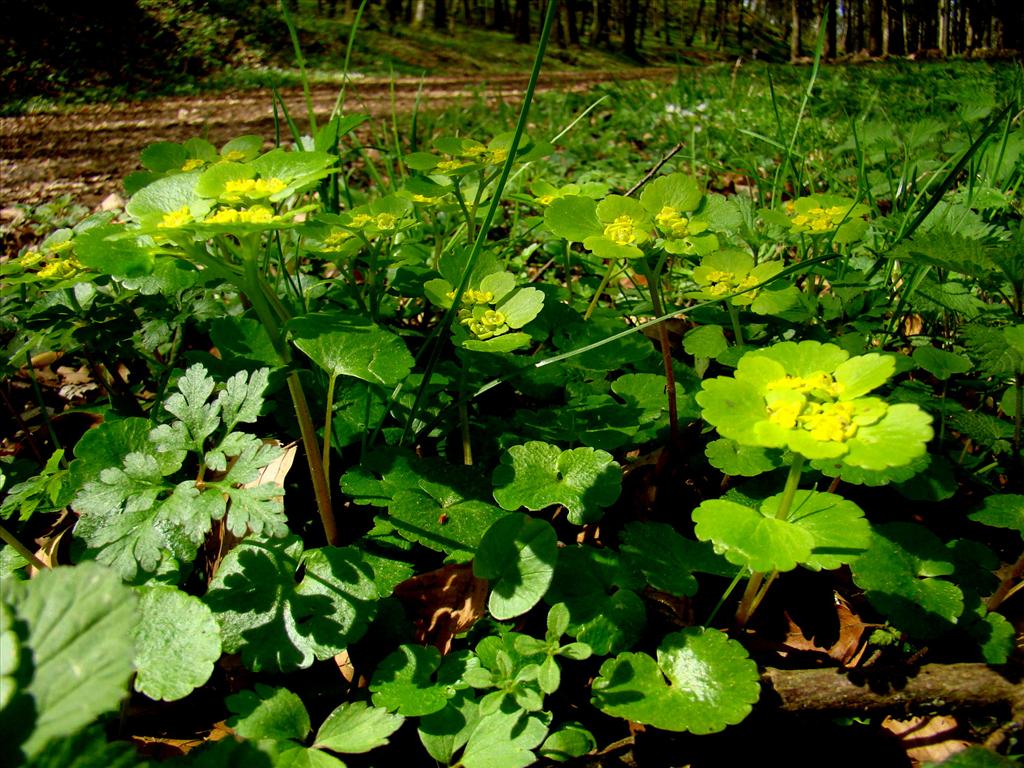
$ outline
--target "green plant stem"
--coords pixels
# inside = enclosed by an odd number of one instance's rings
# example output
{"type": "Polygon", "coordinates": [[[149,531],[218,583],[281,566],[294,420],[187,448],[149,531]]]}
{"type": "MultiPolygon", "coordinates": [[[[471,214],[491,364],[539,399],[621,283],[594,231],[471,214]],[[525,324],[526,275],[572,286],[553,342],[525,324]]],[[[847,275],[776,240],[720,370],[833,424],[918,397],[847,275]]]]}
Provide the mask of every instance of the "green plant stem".
{"type": "Polygon", "coordinates": [[[584,321],[589,320],[601,296],[605,291],[614,274],[617,266],[615,260],[610,260],[606,271],[601,281],[590,302],[584,315],[584,321]]]}
{"type": "Polygon", "coordinates": [[[49,566],[44,563],[2,525],[0,525],[0,538],[34,567],[41,571],[49,569],[49,566]]]}
{"type": "MultiPolygon", "coordinates": [[[[765,574],[761,572],[752,572],[735,616],[737,625],[741,627],[745,626],[764,597],[767,591],[777,574],[773,573],[765,582],[765,574]]],[[[789,470],[778,510],[775,519],[784,520],[788,518],[799,484],[805,459],[801,454],[795,454],[789,470]]]]}
{"type": "Polygon", "coordinates": [[[742,327],[739,321],[739,315],[738,311],[731,301],[727,299],[726,304],[734,335],[734,343],[737,347],[741,347],[745,344],[742,331],[742,327]]]}
{"type": "Polygon", "coordinates": [[[783,493],[783,497],[781,501],[775,518],[784,521],[788,519],[793,500],[798,487],[805,460],[801,454],[795,454],[790,467],[783,493]]]}
{"type": "Polygon", "coordinates": [[[329,378],[328,388],[326,396],[326,403],[324,421],[324,435],[322,451],[322,457],[323,475],[329,479],[330,452],[331,454],[332,429],[333,403],[337,375],[331,374],[329,378]]]}
{"type": "MultiPolygon", "coordinates": [[[[666,389],[671,441],[674,447],[679,445],[679,436],[675,378],[668,329],[666,323],[658,323],[659,338],[666,381],[666,389]]],[[[656,273],[650,269],[645,257],[640,262],[648,282],[648,288],[655,315],[659,317],[665,314],[661,299],[660,284],[660,272],[665,260],[659,260],[658,268],[656,273]]]]}
{"type": "MultiPolygon", "coordinates": [[[[338,533],[331,500],[331,496],[320,448],[308,403],[297,372],[292,370],[287,379],[311,476],[315,498],[327,542],[332,545],[338,544],[338,533]]],[[[287,311],[279,301],[273,308],[269,295],[271,291],[259,272],[259,266],[255,258],[248,256],[243,262],[243,291],[249,298],[258,317],[266,330],[283,365],[289,365],[292,358],[290,348],[284,336],[282,323],[287,317],[280,317],[278,313],[287,311]]]]}
{"type": "Polygon", "coordinates": [[[1024,422],[1024,373],[1018,372],[1015,376],[1014,385],[1015,389],[1014,426],[1014,432],[1013,439],[1015,460],[1019,466],[1021,460],[1022,438],[1022,422],[1024,422]]]}

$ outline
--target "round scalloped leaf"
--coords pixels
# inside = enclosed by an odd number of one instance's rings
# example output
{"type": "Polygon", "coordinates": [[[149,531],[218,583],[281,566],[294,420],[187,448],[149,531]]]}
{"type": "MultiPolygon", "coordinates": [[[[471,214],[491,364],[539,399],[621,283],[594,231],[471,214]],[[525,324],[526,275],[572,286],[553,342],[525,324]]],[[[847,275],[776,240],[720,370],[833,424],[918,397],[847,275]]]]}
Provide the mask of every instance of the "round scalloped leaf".
{"type": "Polygon", "coordinates": [[[440,651],[432,646],[404,644],[382,660],[373,674],[369,687],[374,705],[407,717],[418,717],[441,711],[455,694],[451,670],[465,666],[465,657],[458,654],[450,655],[443,663],[440,651]]]}
{"type": "Polygon", "coordinates": [[[913,361],[921,368],[927,371],[941,381],[946,381],[953,375],[968,372],[972,366],[971,361],[964,356],[929,346],[915,348],[912,357],[913,361]]]}
{"type": "Polygon", "coordinates": [[[208,680],[221,653],[221,645],[219,629],[210,609],[199,599],[168,585],[142,589],[140,602],[141,618],[134,635],[136,676],[135,689],[156,700],[172,701],[183,698],[208,680]]]}
{"type": "Polygon", "coordinates": [[[499,620],[506,620],[524,613],[539,602],[550,586],[558,554],[556,531],[547,521],[531,518],[524,514],[511,514],[497,521],[483,536],[473,564],[474,576],[490,581],[491,591],[488,606],[493,617],[499,620]]]}
{"type": "Polygon", "coordinates": [[[656,215],[666,206],[671,207],[683,212],[695,210],[700,204],[703,194],[697,182],[693,177],[680,173],[672,173],[655,179],[646,185],[640,197],[640,203],[651,215],[656,215]]]}
{"type": "Polygon", "coordinates": [[[865,591],[868,599],[892,624],[913,638],[925,640],[948,631],[963,611],[964,599],[961,590],[950,582],[934,577],[953,574],[954,566],[951,553],[936,536],[923,526],[907,523],[891,523],[874,527],[868,551],[851,563],[854,582],[865,591]]]}
{"type": "Polygon", "coordinates": [[[284,688],[277,688],[257,683],[254,691],[246,690],[227,697],[225,703],[233,715],[227,721],[227,725],[240,737],[249,740],[268,739],[282,741],[291,739],[303,740],[309,732],[311,727],[309,716],[301,699],[294,693],[284,688]]]}
{"type": "Polygon", "coordinates": [[[565,547],[559,551],[559,558],[554,580],[546,597],[548,604],[564,603],[569,612],[568,634],[589,646],[595,655],[605,655],[621,651],[633,646],[643,632],[646,622],[646,611],[644,603],[637,593],[644,585],[639,573],[626,566],[615,552],[609,549],[599,550],[592,547],[565,547]]]}
{"type": "Polygon", "coordinates": [[[721,438],[708,444],[705,450],[705,454],[711,465],[727,475],[753,477],[781,466],[781,455],[779,451],[756,446],[743,445],[726,438],[721,438]]]}
{"type": "Polygon", "coordinates": [[[403,490],[398,491],[391,500],[388,520],[402,537],[438,551],[444,552],[449,560],[459,562],[470,560],[479,546],[485,532],[496,522],[509,513],[488,503],[474,499],[438,500],[422,490],[403,490]]]}
{"type": "Polygon", "coordinates": [[[391,714],[385,709],[373,706],[361,701],[344,702],[328,716],[319,729],[313,747],[346,754],[356,754],[365,753],[389,744],[389,738],[403,723],[405,718],[401,715],[391,714]]]}
{"type": "Polygon", "coordinates": [[[908,464],[897,467],[890,467],[880,470],[870,470],[844,463],[842,458],[832,459],[817,459],[811,462],[812,467],[829,477],[837,477],[844,482],[856,485],[863,485],[874,487],[903,482],[909,480],[919,473],[928,468],[931,458],[926,454],[915,459],[908,464]]]}
{"type": "Polygon", "coordinates": [[[718,630],[706,628],[688,628],[664,638],[659,648],[657,661],[644,653],[625,653],[604,662],[594,683],[592,703],[607,714],[671,731],[687,731],[697,734],[715,733],[744,719],[761,694],[757,667],[742,646],[718,630]]]}
{"type": "Polygon", "coordinates": [[[732,501],[719,499],[705,501],[692,512],[697,539],[713,542],[716,551],[724,555],[730,562],[758,572],[788,571],[811,560],[815,542],[812,532],[790,521],[779,520],[763,512],[732,501]]]}
{"type": "Polygon", "coordinates": [[[549,230],[557,236],[570,241],[580,242],[593,235],[601,235],[603,228],[597,217],[597,202],[591,198],[573,195],[568,195],[552,201],[545,210],[544,221],[549,230]]]}
{"type": "Polygon", "coordinates": [[[331,313],[316,313],[294,319],[289,325],[295,344],[318,365],[332,376],[348,375],[375,384],[392,386],[403,380],[413,367],[413,359],[401,338],[387,330],[361,320],[353,320],[331,313]]]}
{"type": "Polygon", "coordinates": [[[683,346],[686,353],[698,358],[714,359],[728,348],[728,344],[721,326],[713,325],[703,325],[692,329],[686,333],[683,339],[683,346]]]}
{"type": "Polygon", "coordinates": [[[295,535],[266,541],[249,537],[225,557],[212,582],[205,598],[220,626],[224,650],[229,653],[241,652],[243,664],[254,671],[271,670],[289,671],[310,666],[314,660],[334,656],[360,637],[375,613],[378,594],[371,568],[357,548],[327,547],[303,552],[301,540],[295,535]]]}
{"type": "Polygon", "coordinates": [[[1024,495],[1014,494],[989,495],[984,501],[981,509],[969,515],[970,519],[988,526],[1016,530],[1024,537],[1024,495]]]}
{"type": "Polygon", "coordinates": [[[834,379],[841,386],[839,401],[851,400],[865,395],[883,384],[891,377],[895,370],[895,361],[892,356],[875,353],[871,353],[848,359],[834,368],[834,379]]]}
{"type": "Polygon", "coordinates": [[[697,592],[697,582],[690,570],[693,559],[693,551],[702,548],[697,543],[686,539],[676,532],[671,526],[661,523],[645,522],[631,522],[623,531],[621,551],[644,576],[653,588],[678,596],[691,596],[697,592]]]}
{"type": "Polygon", "coordinates": [[[900,403],[889,406],[884,417],[877,423],[860,427],[854,438],[848,441],[849,451],[843,458],[846,463],[867,469],[878,470],[905,465],[925,454],[927,443],[933,438],[932,417],[915,404],[900,403]]]}
{"type": "Polygon", "coordinates": [[[156,246],[137,237],[131,231],[120,225],[112,224],[95,226],[78,234],[74,241],[75,255],[84,267],[100,273],[121,277],[140,277],[150,274],[154,268],[156,246]]]}
{"type": "MultiPolygon", "coordinates": [[[[801,564],[811,569],[833,570],[861,555],[869,546],[871,535],[870,527],[860,507],[854,503],[834,494],[813,491],[799,490],[795,493],[787,521],[811,533],[814,542],[811,556],[801,564]]],[[[765,499],[760,509],[764,515],[774,517],[782,498],[780,494],[765,499]]]]}
{"type": "Polygon", "coordinates": [[[538,756],[556,762],[562,762],[583,756],[597,748],[597,743],[592,733],[577,723],[568,723],[550,734],[538,750],[538,756]]]}
{"type": "Polygon", "coordinates": [[[621,470],[610,454],[602,450],[584,447],[563,451],[554,445],[538,441],[533,441],[510,447],[493,474],[494,497],[502,508],[512,511],[523,507],[536,511],[555,504],[562,504],[568,509],[570,522],[580,525],[601,519],[603,509],[615,502],[621,490],[621,470]]]}

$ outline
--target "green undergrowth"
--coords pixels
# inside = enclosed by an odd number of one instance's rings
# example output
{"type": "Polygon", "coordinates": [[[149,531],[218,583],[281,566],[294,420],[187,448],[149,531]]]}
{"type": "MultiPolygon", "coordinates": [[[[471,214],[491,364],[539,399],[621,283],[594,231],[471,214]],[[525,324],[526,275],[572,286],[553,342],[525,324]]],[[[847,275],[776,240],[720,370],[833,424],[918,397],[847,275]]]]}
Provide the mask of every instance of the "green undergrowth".
{"type": "MultiPolygon", "coordinates": [[[[834,666],[899,687],[923,664],[974,663],[1008,671],[1017,662],[1024,518],[1024,203],[1020,73],[1008,67],[871,68],[684,72],[673,84],[626,83],[525,103],[379,121],[341,107],[327,121],[285,115],[292,136],[273,148],[251,135],[216,146],[202,139],[151,145],[126,183],[127,206],[54,226],[2,262],[2,390],[13,428],[3,446],[0,738],[6,764],[87,766],[169,764],[370,765],[412,760],[462,768],[519,768],[535,763],[601,764],[627,746],[652,765],[717,765],[791,753],[776,733],[840,728],[831,716],[781,714],[760,675],[765,668],[834,666]]],[[[1000,755],[977,748],[948,764],[1007,766],[1022,748],[1000,707],[962,724],[969,742],[1002,734],[1000,755]]],[[[845,733],[879,735],[881,715],[846,724],[845,733]]]]}

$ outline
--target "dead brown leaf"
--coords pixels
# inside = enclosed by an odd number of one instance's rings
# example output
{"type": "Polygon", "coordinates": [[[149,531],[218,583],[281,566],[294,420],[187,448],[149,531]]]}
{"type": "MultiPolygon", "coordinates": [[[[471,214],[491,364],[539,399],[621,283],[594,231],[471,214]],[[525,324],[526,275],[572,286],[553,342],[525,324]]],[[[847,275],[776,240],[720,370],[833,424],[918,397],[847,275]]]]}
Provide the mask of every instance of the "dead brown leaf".
{"type": "Polygon", "coordinates": [[[784,648],[793,651],[808,652],[826,655],[848,668],[856,667],[860,662],[867,647],[865,634],[869,628],[851,608],[848,602],[839,595],[834,595],[834,609],[839,628],[838,639],[829,647],[818,645],[813,637],[808,638],[787,612],[786,616],[789,623],[789,629],[783,644],[784,648]]]}
{"type": "Polygon", "coordinates": [[[929,717],[916,717],[906,720],[898,720],[887,716],[881,726],[898,737],[905,752],[915,766],[930,762],[941,763],[951,756],[967,748],[970,743],[955,737],[959,722],[952,716],[941,715],[929,717]]]}
{"type": "Polygon", "coordinates": [[[473,576],[471,564],[450,564],[439,569],[410,578],[396,587],[394,594],[403,604],[413,619],[416,627],[416,640],[433,645],[443,653],[447,653],[456,635],[469,629],[486,612],[487,581],[473,576]]]}

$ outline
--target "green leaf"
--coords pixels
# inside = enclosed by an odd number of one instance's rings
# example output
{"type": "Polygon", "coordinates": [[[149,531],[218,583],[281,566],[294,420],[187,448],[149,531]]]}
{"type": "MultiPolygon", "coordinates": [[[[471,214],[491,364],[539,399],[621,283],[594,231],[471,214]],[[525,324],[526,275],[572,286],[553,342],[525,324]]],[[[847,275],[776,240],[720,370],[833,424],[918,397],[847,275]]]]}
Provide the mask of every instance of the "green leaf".
{"type": "Polygon", "coordinates": [[[419,722],[418,733],[421,742],[430,756],[440,763],[448,765],[453,762],[455,754],[465,745],[480,719],[479,705],[473,700],[470,691],[460,691],[449,701],[444,709],[421,718],[419,722]]]}
{"type": "Polygon", "coordinates": [[[435,681],[434,677],[441,665],[441,655],[439,650],[431,646],[424,646],[403,644],[380,663],[374,673],[369,686],[374,705],[388,712],[395,712],[406,717],[417,717],[441,711],[456,691],[451,684],[435,681]]]}
{"type": "Polygon", "coordinates": [[[318,731],[313,747],[348,754],[365,753],[389,743],[389,738],[403,723],[405,718],[400,715],[389,714],[387,710],[379,707],[373,707],[364,702],[344,702],[328,716],[318,731]]]}
{"type": "Polygon", "coordinates": [[[497,620],[505,620],[522,614],[538,603],[550,586],[558,554],[556,533],[550,524],[543,520],[531,518],[524,514],[511,514],[499,520],[485,533],[473,563],[474,576],[490,581],[491,591],[488,606],[491,613],[497,620]]]}
{"type": "Polygon", "coordinates": [[[545,740],[538,751],[539,757],[557,762],[563,762],[586,755],[597,748],[597,742],[593,735],[581,725],[574,723],[568,723],[549,735],[545,740]]]}
{"type": "Polygon", "coordinates": [[[655,179],[645,186],[640,197],[640,204],[654,217],[666,207],[670,207],[681,212],[694,211],[700,204],[703,196],[701,188],[693,177],[680,173],[672,173],[655,179]]]}
{"type": "Polygon", "coordinates": [[[139,602],[141,618],[134,634],[136,678],[135,689],[154,699],[168,701],[179,700],[207,682],[221,653],[219,628],[209,608],[197,598],[168,586],[140,589],[141,598],[139,602]]]}
{"type": "Polygon", "coordinates": [[[74,735],[51,740],[42,752],[26,764],[26,768],[149,768],[155,764],[141,758],[132,744],[126,741],[108,741],[104,728],[100,725],[93,725],[74,735]]]}
{"type": "Polygon", "coordinates": [[[923,526],[907,523],[890,523],[874,527],[869,549],[851,564],[854,582],[865,591],[868,599],[892,624],[913,638],[925,640],[948,631],[964,610],[964,598],[959,588],[947,581],[935,577],[952,574],[954,567],[951,555],[939,539],[923,526]]]}
{"type": "Polygon", "coordinates": [[[646,624],[645,604],[636,592],[644,585],[637,573],[627,567],[613,551],[579,547],[565,547],[559,551],[555,578],[545,599],[551,604],[565,603],[569,613],[568,634],[591,647],[594,655],[605,655],[630,648],[639,638],[646,624]]]}
{"type": "Polygon", "coordinates": [[[720,631],[706,628],[689,628],[666,636],[659,647],[657,661],[643,653],[625,653],[604,662],[592,688],[594,705],[607,714],[671,731],[687,731],[697,734],[715,733],[744,719],[760,695],[759,677],[756,664],[750,660],[744,648],[720,631]]]}
{"type": "Polygon", "coordinates": [[[271,751],[275,753],[273,761],[274,768],[345,768],[345,763],[339,759],[323,751],[306,747],[291,741],[285,742],[271,742],[271,751]]]}
{"type": "Polygon", "coordinates": [[[962,337],[972,358],[976,361],[979,371],[982,375],[997,377],[1011,376],[1024,369],[1024,356],[1016,351],[1009,343],[1002,329],[980,324],[974,324],[965,327],[962,331],[962,337]]]}
{"type": "Polygon", "coordinates": [[[775,469],[781,465],[781,456],[779,451],[756,446],[742,445],[733,440],[722,438],[709,443],[704,452],[710,464],[727,475],[753,477],[775,469]]]}
{"type": "Polygon", "coordinates": [[[729,347],[722,328],[716,325],[701,325],[687,332],[683,340],[684,351],[695,358],[714,359],[729,347]]]}
{"type": "Polygon", "coordinates": [[[110,224],[93,227],[77,235],[74,241],[75,254],[82,265],[93,271],[118,277],[141,277],[152,272],[155,261],[155,245],[141,238],[132,236],[131,231],[120,225],[110,224]]]}
{"type": "Polygon", "coordinates": [[[569,241],[580,242],[593,235],[600,235],[603,231],[603,227],[597,217],[597,202],[588,197],[569,195],[553,200],[545,209],[544,220],[547,227],[552,233],[569,241]]]}
{"type": "Polygon", "coordinates": [[[783,493],[766,498],[758,510],[724,499],[704,501],[693,513],[698,539],[714,542],[716,551],[722,553],[731,562],[760,572],[777,571],[784,572],[801,565],[814,569],[834,569],[858,556],[868,547],[869,529],[862,510],[855,504],[833,494],[810,491],[796,491],[788,517],[784,520],[776,517],[783,493]]]}
{"type": "Polygon", "coordinates": [[[280,539],[268,540],[246,539],[226,556],[212,581],[205,599],[220,625],[224,650],[229,653],[241,652],[243,663],[253,671],[272,670],[289,671],[310,666],[314,660],[334,656],[360,637],[375,613],[378,595],[372,570],[359,551],[353,548],[326,547],[303,552],[301,540],[295,535],[280,539]]]}
{"type": "Polygon", "coordinates": [[[233,714],[226,723],[240,737],[249,740],[303,740],[311,729],[310,719],[302,700],[295,694],[284,688],[276,688],[257,683],[254,691],[244,691],[228,696],[224,702],[233,714]]]}
{"type": "Polygon", "coordinates": [[[969,515],[970,519],[988,526],[1015,530],[1024,536],[1024,495],[1016,494],[999,494],[986,497],[982,505],[981,509],[969,515]]]}
{"type": "Polygon", "coordinates": [[[61,567],[40,573],[28,582],[6,582],[5,587],[16,620],[27,625],[27,634],[22,641],[18,680],[24,684],[24,697],[15,697],[5,710],[0,735],[7,746],[19,745],[27,758],[38,756],[50,740],[72,735],[102,714],[116,709],[127,692],[132,666],[132,636],[137,620],[135,594],[123,584],[116,573],[96,563],[85,562],[73,567],[61,567]]]}
{"type": "Polygon", "coordinates": [[[389,521],[402,537],[446,554],[449,560],[460,562],[472,559],[486,531],[496,522],[507,515],[505,511],[483,501],[436,499],[426,492],[419,490],[400,490],[394,496],[389,506],[389,521]]]}
{"type": "Polygon", "coordinates": [[[660,523],[646,523],[635,522],[627,524],[622,536],[622,553],[644,576],[652,587],[676,596],[691,596],[697,592],[697,582],[690,571],[693,553],[700,545],[681,536],[671,526],[660,523]]]}
{"type": "Polygon", "coordinates": [[[941,381],[947,381],[951,376],[969,371],[972,366],[971,361],[963,356],[930,346],[923,346],[915,349],[912,358],[919,367],[927,371],[941,381]]]}
{"type": "Polygon", "coordinates": [[[335,314],[317,313],[294,319],[288,324],[295,344],[317,364],[332,376],[352,376],[374,384],[392,386],[403,380],[412,369],[413,359],[401,338],[387,330],[360,319],[348,319],[335,314]]]}
{"type": "Polygon", "coordinates": [[[531,750],[539,746],[547,734],[547,727],[538,716],[517,710],[511,713],[500,710],[481,717],[470,735],[458,764],[466,768],[525,768],[536,761],[536,757],[531,750]]]}
{"type": "Polygon", "coordinates": [[[504,509],[515,510],[523,507],[536,511],[554,504],[562,504],[568,509],[570,521],[578,525],[599,520],[603,513],[602,508],[609,506],[618,498],[621,487],[621,469],[607,452],[590,448],[580,448],[563,451],[556,446],[537,441],[532,441],[525,444],[510,447],[493,475],[494,497],[504,509]]]}
{"type": "Polygon", "coordinates": [[[925,764],[925,768],[975,768],[1013,768],[1019,764],[1015,761],[1004,757],[982,746],[972,745],[961,751],[956,753],[940,763],[930,762],[925,764]]]}

